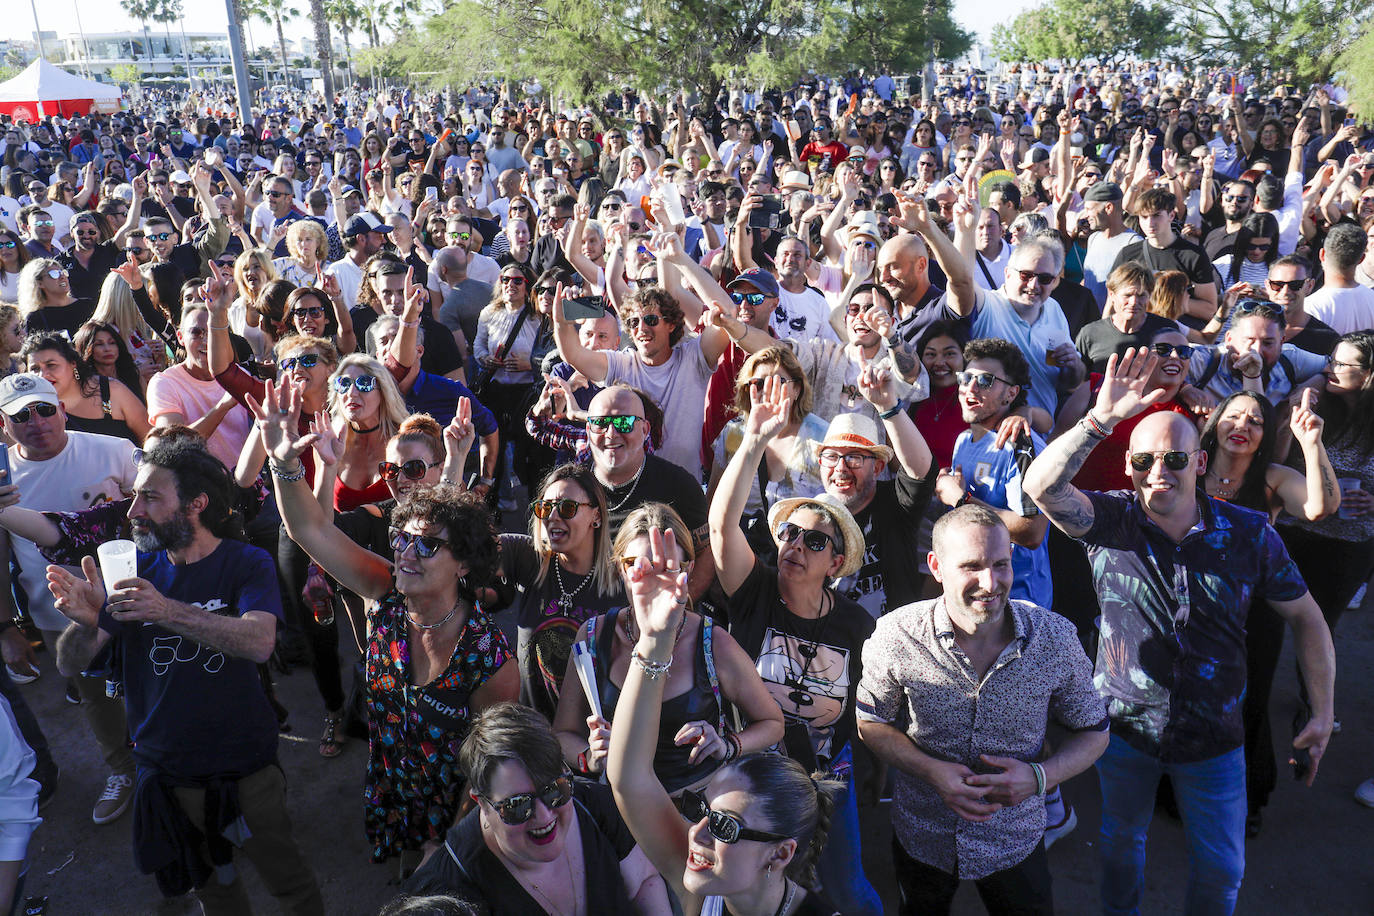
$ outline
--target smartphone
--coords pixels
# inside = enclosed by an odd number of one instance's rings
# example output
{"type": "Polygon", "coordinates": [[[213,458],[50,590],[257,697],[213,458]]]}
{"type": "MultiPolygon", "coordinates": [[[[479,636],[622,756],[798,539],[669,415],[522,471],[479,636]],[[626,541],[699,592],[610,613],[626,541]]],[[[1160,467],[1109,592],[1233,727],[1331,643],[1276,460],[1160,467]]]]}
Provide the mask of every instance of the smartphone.
{"type": "Polygon", "coordinates": [[[750,212],[748,223],[749,229],[777,229],[780,224],[780,215],[782,208],[781,197],[777,195],[763,195],[761,204],[750,212]]]}
{"type": "Polygon", "coordinates": [[[437,201],[438,193],[438,188],[434,186],[428,186],[426,189],[426,199],[432,201],[437,201]]]}
{"type": "Polygon", "coordinates": [[[1349,117],[1344,120],[1344,126],[1348,127],[1356,125],[1356,119],[1352,117],[1349,117]]]}
{"type": "Polygon", "coordinates": [[[10,464],[7,447],[0,446],[0,487],[12,484],[10,464]]]}
{"type": "Polygon", "coordinates": [[[605,315],[604,297],[599,296],[577,296],[563,299],[563,315],[566,320],[574,321],[588,319],[598,319],[605,315]]]}

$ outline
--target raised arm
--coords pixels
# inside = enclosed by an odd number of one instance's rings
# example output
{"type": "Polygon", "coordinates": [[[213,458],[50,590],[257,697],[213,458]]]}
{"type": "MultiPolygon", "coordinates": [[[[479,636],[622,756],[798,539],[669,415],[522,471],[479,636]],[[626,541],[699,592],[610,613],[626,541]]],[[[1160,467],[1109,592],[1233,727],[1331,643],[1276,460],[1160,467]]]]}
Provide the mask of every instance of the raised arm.
{"type": "Polygon", "coordinates": [[[605,353],[601,351],[588,350],[580,341],[577,327],[575,323],[565,318],[563,309],[564,289],[561,283],[557,287],[553,308],[555,341],[564,360],[589,380],[599,384],[605,381],[609,370],[609,363],[605,353]]]}
{"type": "Polygon", "coordinates": [[[717,577],[727,596],[735,594],[755,567],[756,556],[741,528],[740,523],[760,462],[764,460],[767,445],[787,424],[793,401],[780,377],[772,376],[767,379],[762,392],[754,390],[751,409],[745,419],[743,439],[723,471],[711,502],[708,516],[712,554],[715,560],[717,577]]]}
{"type": "Polygon", "coordinates": [[[1306,387],[1302,392],[1301,402],[1293,409],[1290,424],[1293,437],[1299,444],[1304,456],[1306,474],[1276,463],[1269,468],[1271,478],[1277,477],[1276,494],[1287,514],[1312,521],[1329,516],[1339,508],[1341,496],[1336,477],[1322,439],[1324,420],[1312,410],[1316,400],[1316,389],[1306,387]]]}
{"type": "Polygon", "coordinates": [[[953,243],[930,218],[928,207],[924,199],[897,195],[900,217],[898,225],[902,228],[920,235],[947,278],[948,303],[953,311],[960,316],[967,316],[977,308],[979,295],[968,260],[963,257],[953,243]]]}
{"type": "Polygon", "coordinates": [[[858,387],[861,394],[875,409],[882,420],[887,437],[903,469],[908,476],[919,479],[927,474],[933,461],[933,455],[925,439],[907,412],[903,409],[897,394],[895,379],[887,369],[865,366],[860,372],[858,387]]]}

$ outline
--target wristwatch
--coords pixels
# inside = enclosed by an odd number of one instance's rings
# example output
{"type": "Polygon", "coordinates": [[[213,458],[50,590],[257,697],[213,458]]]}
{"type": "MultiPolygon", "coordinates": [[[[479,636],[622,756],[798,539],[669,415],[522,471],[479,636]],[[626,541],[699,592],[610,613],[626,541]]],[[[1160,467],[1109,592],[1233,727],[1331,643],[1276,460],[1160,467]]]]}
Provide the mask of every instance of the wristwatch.
{"type": "Polygon", "coordinates": [[[495,485],[495,479],[491,477],[479,477],[476,482],[475,486],[485,486],[489,488],[495,485]]]}

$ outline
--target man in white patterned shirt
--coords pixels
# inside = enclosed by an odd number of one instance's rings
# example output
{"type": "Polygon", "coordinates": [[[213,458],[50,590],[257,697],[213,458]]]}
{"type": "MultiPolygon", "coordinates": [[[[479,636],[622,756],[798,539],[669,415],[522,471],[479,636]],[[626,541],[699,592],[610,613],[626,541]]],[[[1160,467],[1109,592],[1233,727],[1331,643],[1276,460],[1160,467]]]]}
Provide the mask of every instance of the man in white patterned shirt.
{"type": "Polygon", "coordinates": [[[974,880],[989,913],[1053,913],[1050,876],[1042,838],[1046,827],[1045,792],[1091,766],[1108,745],[1106,709],[1092,685],[1092,670],[1071,622],[1029,602],[1008,599],[1013,580],[1010,533],[997,514],[979,505],[963,505],[941,518],[934,527],[929,566],[945,593],[939,598],[907,605],[883,616],[863,650],[863,673],[857,696],[858,731],[865,744],[894,770],[893,853],[903,916],[946,912],[962,878],[974,880]],[[1069,733],[1046,758],[1045,739],[1050,717],[1069,733]]]}

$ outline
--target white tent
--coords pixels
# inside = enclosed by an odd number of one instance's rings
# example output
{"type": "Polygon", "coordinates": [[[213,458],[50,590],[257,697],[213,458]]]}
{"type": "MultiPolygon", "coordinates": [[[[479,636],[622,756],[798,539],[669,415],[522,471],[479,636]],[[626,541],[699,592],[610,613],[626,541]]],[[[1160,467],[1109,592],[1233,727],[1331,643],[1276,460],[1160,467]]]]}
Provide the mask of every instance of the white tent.
{"type": "Polygon", "coordinates": [[[64,70],[40,57],[13,79],[0,84],[0,112],[9,114],[17,120],[34,121],[43,116],[61,115],[65,117],[88,114],[92,110],[111,112],[119,110],[122,93],[118,87],[83,78],[64,70]]]}

